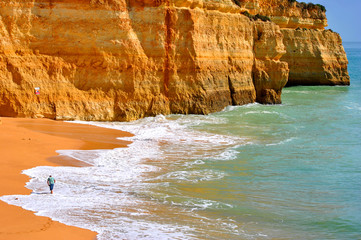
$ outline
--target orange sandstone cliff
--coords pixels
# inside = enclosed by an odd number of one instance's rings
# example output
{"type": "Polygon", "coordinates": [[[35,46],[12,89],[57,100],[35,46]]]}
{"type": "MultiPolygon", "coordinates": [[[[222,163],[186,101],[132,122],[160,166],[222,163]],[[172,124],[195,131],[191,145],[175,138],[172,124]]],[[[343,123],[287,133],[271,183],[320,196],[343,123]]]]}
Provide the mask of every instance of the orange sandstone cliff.
{"type": "Polygon", "coordinates": [[[347,69],[347,60],[340,37],[335,33],[323,29],[328,24],[324,12],[316,8],[305,9],[297,3],[285,0],[90,0],[8,0],[0,2],[0,116],[23,117],[43,117],[55,119],[108,120],[120,120],[127,121],[158,114],[183,113],[205,114],[218,111],[229,105],[240,105],[257,101],[261,103],[280,103],[282,88],[287,84],[349,84],[347,69]],[[244,14],[245,11],[270,17],[271,21],[256,20],[244,14]]]}
{"type": "Polygon", "coordinates": [[[324,30],[327,25],[326,10],[323,6],[310,3],[306,4],[291,0],[233,0],[241,6],[248,9],[251,13],[269,16],[272,21],[280,26],[283,37],[283,42],[286,48],[286,53],[282,56],[281,61],[287,62],[289,67],[289,77],[287,85],[349,85],[350,81],[347,69],[348,62],[345,51],[342,44],[342,40],[339,34],[329,30],[324,30]]]}

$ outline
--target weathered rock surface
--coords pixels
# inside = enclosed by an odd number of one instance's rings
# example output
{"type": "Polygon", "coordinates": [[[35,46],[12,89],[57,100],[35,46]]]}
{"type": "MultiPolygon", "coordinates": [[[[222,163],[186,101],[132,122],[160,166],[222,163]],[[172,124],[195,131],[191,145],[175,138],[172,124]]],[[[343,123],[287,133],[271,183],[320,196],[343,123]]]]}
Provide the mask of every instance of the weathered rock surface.
{"type": "Polygon", "coordinates": [[[291,2],[288,0],[235,0],[235,2],[239,2],[239,5],[247,9],[250,13],[255,14],[260,14],[265,16],[269,16],[272,20],[274,22],[282,28],[298,28],[319,29],[323,29],[327,26],[327,22],[326,13],[319,7],[296,2],[297,1],[291,2]]]}
{"type": "Polygon", "coordinates": [[[256,36],[254,48],[255,56],[255,62],[253,68],[253,75],[256,92],[256,99],[258,102],[272,104],[277,103],[281,103],[281,96],[282,88],[286,85],[289,71],[287,63],[279,60],[286,52],[283,42],[283,36],[278,26],[263,22],[257,21],[255,24],[256,31],[255,36],[256,36]]]}
{"type": "Polygon", "coordinates": [[[328,30],[296,29],[298,30],[283,29],[282,32],[284,36],[284,42],[287,48],[287,52],[281,59],[288,63],[290,71],[289,79],[287,85],[291,86],[294,85],[349,85],[350,81],[347,69],[348,62],[345,51],[343,47],[341,38],[338,34],[328,30]]]}
{"type": "Polygon", "coordinates": [[[295,1],[281,0],[237,0],[241,6],[247,9],[254,14],[259,14],[269,16],[273,22],[280,26],[283,36],[283,42],[286,48],[286,52],[281,59],[281,61],[287,62],[289,67],[289,73],[288,86],[297,85],[349,85],[350,81],[347,69],[348,62],[345,51],[342,45],[342,40],[339,34],[329,30],[325,30],[327,23],[326,14],[322,7],[312,4],[299,3],[295,1]]]}
{"type": "MultiPolygon", "coordinates": [[[[295,29],[291,29],[284,42],[285,27],[307,26],[311,28],[323,28],[326,20],[320,12],[310,11],[306,13],[295,6],[288,6],[292,11],[280,11],[275,4],[283,1],[250,0],[237,2],[230,0],[55,0],[50,1],[40,0],[8,0],[0,2],[0,116],[25,117],[44,117],[57,119],[108,120],[131,120],[158,114],[183,113],[205,114],[218,111],[229,105],[237,105],[255,102],[268,103],[280,103],[282,90],[288,79],[288,64],[292,65],[291,80],[295,75],[302,82],[302,71],[307,71],[306,61],[300,66],[293,63],[293,56],[285,50],[297,49],[298,39],[295,29]],[[269,15],[274,22],[253,21],[240,13],[251,6],[252,11],[269,15]],[[35,88],[39,88],[40,94],[35,94],[35,88]],[[283,17],[289,18],[286,24],[283,17]]],[[[324,52],[314,56],[323,67],[324,54],[328,54],[327,79],[338,79],[337,72],[347,79],[347,60],[340,50],[337,56],[326,49],[341,43],[338,39],[314,48],[326,48],[324,52]]],[[[310,35],[305,33],[301,36],[312,40],[300,40],[308,48],[324,35],[310,35]]],[[[301,60],[305,56],[301,50],[298,55],[301,60]]],[[[318,72],[322,75],[322,69],[317,67],[318,72]]]]}

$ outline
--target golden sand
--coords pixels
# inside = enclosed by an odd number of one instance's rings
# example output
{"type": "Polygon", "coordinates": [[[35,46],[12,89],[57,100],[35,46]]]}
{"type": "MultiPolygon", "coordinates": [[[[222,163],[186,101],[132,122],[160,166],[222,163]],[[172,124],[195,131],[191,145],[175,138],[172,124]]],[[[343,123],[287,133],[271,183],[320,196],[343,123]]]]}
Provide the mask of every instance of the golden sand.
{"type": "MultiPolygon", "coordinates": [[[[22,170],[28,169],[38,166],[57,166],[62,165],[81,166],[82,164],[74,160],[66,158],[56,157],[56,150],[73,149],[111,149],[117,147],[125,147],[129,142],[117,140],[116,137],[129,136],[132,134],[120,131],[100,128],[92,126],[75,124],[44,119],[33,119],[1,118],[0,131],[0,196],[18,194],[30,194],[31,190],[25,188],[25,183],[29,180],[28,176],[21,174],[22,170]]],[[[36,216],[33,212],[25,210],[19,207],[9,205],[4,202],[0,201],[0,239],[8,240],[17,239],[35,239],[39,240],[46,239],[50,239],[54,240],[61,239],[67,240],[96,239],[96,233],[91,231],[79,228],[68,226],[52,220],[49,218],[36,216]]]]}

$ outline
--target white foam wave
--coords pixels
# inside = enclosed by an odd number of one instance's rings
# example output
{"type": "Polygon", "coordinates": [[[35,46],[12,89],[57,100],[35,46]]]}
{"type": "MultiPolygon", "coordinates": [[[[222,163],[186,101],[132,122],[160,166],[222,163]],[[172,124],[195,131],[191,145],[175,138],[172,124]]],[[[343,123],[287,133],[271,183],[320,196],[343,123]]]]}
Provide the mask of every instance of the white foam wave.
{"type": "MultiPolygon", "coordinates": [[[[83,124],[89,124],[109,128],[117,129],[133,133],[135,136],[121,139],[133,141],[128,147],[109,150],[93,150],[89,151],[67,150],[58,150],[59,154],[71,157],[90,164],[90,166],[81,168],[69,167],[37,167],[23,172],[32,178],[25,186],[33,191],[31,195],[2,196],[0,199],[10,204],[16,205],[37,212],[38,215],[50,217],[55,220],[71,225],[93,230],[99,233],[98,239],[193,239],[192,228],[185,223],[180,225],[175,225],[159,219],[155,221],[151,213],[154,209],[159,208],[159,202],[152,200],[151,181],[160,181],[160,184],[173,181],[199,182],[216,180],[224,177],[225,173],[208,169],[190,170],[192,166],[204,165],[205,161],[212,161],[232,159],[237,155],[236,147],[247,143],[247,139],[231,136],[198,131],[191,128],[200,124],[225,123],[225,119],[209,116],[171,116],[167,118],[163,116],[151,117],[132,122],[120,123],[77,122],[83,124]],[[46,180],[50,173],[57,179],[54,195],[50,195],[46,184],[46,180]],[[151,174],[159,171],[163,168],[167,168],[168,173],[152,177],[151,174]],[[184,170],[171,170],[172,166],[182,166],[184,170]]],[[[193,207],[206,206],[202,203],[194,203],[193,207]]],[[[187,202],[182,207],[189,207],[187,202]]]]}
{"type": "Polygon", "coordinates": [[[180,202],[172,201],[171,199],[171,204],[175,206],[185,206],[189,208],[191,212],[192,211],[196,211],[208,209],[230,209],[234,207],[230,204],[227,204],[211,200],[203,199],[199,199],[193,198],[191,199],[187,199],[184,201],[180,202]]]}
{"type": "Polygon", "coordinates": [[[228,106],[221,111],[224,112],[229,112],[234,111],[238,109],[249,108],[253,108],[258,106],[262,106],[261,104],[257,103],[249,103],[251,104],[247,104],[239,106],[228,106]]]}
{"type": "Polygon", "coordinates": [[[174,180],[177,182],[190,182],[194,183],[204,181],[210,181],[219,179],[223,178],[226,174],[223,172],[207,169],[203,170],[201,170],[195,171],[197,170],[191,171],[176,171],[172,172],[162,175],[156,179],[167,180],[174,180]]]}
{"type": "Polygon", "coordinates": [[[217,161],[224,161],[233,160],[237,158],[237,156],[239,153],[236,149],[240,147],[240,145],[236,145],[236,146],[229,148],[225,149],[227,150],[221,149],[219,150],[221,151],[215,151],[212,153],[208,155],[204,154],[202,158],[206,160],[217,161]]]}
{"type": "Polygon", "coordinates": [[[279,142],[275,143],[266,144],[266,146],[271,146],[282,145],[290,142],[298,138],[295,137],[291,137],[291,138],[286,139],[279,142]]]}
{"type": "Polygon", "coordinates": [[[348,104],[344,106],[346,109],[350,110],[354,110],[361,111],[361,107],[360,104],[353,102],[348,102],[350,103],[346,103],[348,104]]]}
{"type": "Polygon", "coordinates": [[[176,120],[168,119],[161,115],[158,116],[146,118],[131,122],[114,122],[110,123],[88,122],[83,122],[77,121],[77,123],[88,124],[120,130],[132,133],[136,136],[123,139],[134,141],[145,141],[166,142],[189,144],[199,143],[222,144],[233,144],[236,142],[245,142],[245,138],[242,138],[224,135],[214,134],[192,130],[190,127],[196,126],[200,124],[211,123],[219,123],[225,121],[218,118],[206,116],[202,117],[191,116],[188,118],[182,116],[176,120]]]}
{"type": "Polygon", "coordinates": [[[251,114],[272,114],[279,115],[281,114],[277,112],[267,111],[250,111],[245,113],[246,115],[251,114]]]}
{"type": "Polygon", "coordinates": [[[282,89],[283,93],[287,93],[300,94],[317,94],[317,92],[309,90],[310,91],[305,90],[301,90],[287,89],[283,89],[283,91],[282,89]]]}
{"type": "Polygon", "coordinates": [[[237,153],[234,149],[235,146],[243,145],[249,142],[247,139],[234,136],[216,134],[200,131],[195,131],[192,127],[199,124],[203,121],[203,123],[216,122],[215,117],[209,117],[191,116],[187,118],[183,116],[173,119],[168,119],[161,115],[153,118],[147,118],[128,123],[120,122],[105,123],[91,122],[77,122],[121,130],[133,133],[136,136],[121,139],[133,141],[130,147],[135,146],[129,149],[128,157],[134,157],[135,152],[135,159],[152,160],[157,161],[159,160],[170,159],[175,162],[184,160],[201,158],[219,160],[227,160],[234,159],[237,153]]]}
{"type": "Polygon", "coordinates": [[[276,111],[258,110],[253,110],[242,113],[242,115],[248,116],[247,115],[253,116],[251,115],[264,115],[275,116],[275,118],[284,120],[289,121],[295,121],[295,119],[286,114],[276,111]]]}
{"type": "MultiPolygon", "coordinates": [[[[159,235],[161,239],[178,238],[189,238],[184,235],[190,228],[186,226],[175,226],[171,224],[161,223],[146,220],[144,217],[150,215],[150,210],[143,206],[144,202],[135,193],[139,192],[147,185],[142,182],[142,173],[149,171],[154,171],[153,167],[131,162],[126,159],[113,159],[112,164],[111,168],[97,164],[93,167],[84,167],[80,168],[68,167],[38,167],[23,171],[32,178],[26,186],[34,191],[29,195],[2,196],[1,200],[14,205],[20,206],[28,210],[35,211],[37,215],[50,217],[55,220],[74,226],[90,229],[99,233],[98,239],[154,239],[155,236],[159,235]],[[51,195],[45,183],[49,173],[56,177],[55,194],[51,195]]],[[[104,151],[99,154],[105,154],[107,157],[103,156],[99,157],[95,162],[102,161],[107,158],[112,151],[104,151]]]]}
{"type": "Polygon", "coordinates": [[[196,160],[194,161],[189,161],[184,164],[184,166],[189,167],[196,165],[202,165],[206,163],[202,160],[196,160]]]}

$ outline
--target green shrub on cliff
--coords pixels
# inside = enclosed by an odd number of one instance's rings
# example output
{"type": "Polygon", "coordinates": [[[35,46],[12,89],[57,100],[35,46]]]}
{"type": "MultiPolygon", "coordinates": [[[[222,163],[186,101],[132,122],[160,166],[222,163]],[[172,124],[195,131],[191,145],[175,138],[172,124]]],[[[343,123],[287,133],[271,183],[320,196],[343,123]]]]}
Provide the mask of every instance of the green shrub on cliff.
{"type": "Polygon", "coordinates": [[[262,15],[258,14],[255,15],[255,20],[258,20],[259,19],[265,22],[267,21],[271,21],[271,19],[267,16],[262,15]]]}
{"type": "Polygon", "coordinates": [[[307,9],[307,3],[303,2],[298,2],[296,1],[297,4],[296,5],[297,7],[305,10],[307,9]]]}
{"type": "Polygon", "coordinates": [[[318,6],[321,10],[322,12],[326,12],[326,10],[325,6],[324,6],[320,4],[316,4],[316,6],[318,6]]]}
{"type": "Polygon", "coordinates": [[[308,9],[306,10],[318,9],[316,10],[321,10],[322,12],[326,12],[326,10],[325,6],[324,6],[320,4],[307,3],[305,7],[308,9]]]}
{"type": "Polygon", "coordinates": [[[241,4],[239,0],[232,0],[234,3],[240,7],[241,7],[241,4]]]}
{"type": "Polygon", "coordinates": [[[306,6],[307,9],[310,10],[314,8],[315,8],[316,5],[312,3],[308,3],[306,6]]]}
{"type": "Polygon", "coordinates": [[[249,11],[245,11],[241,13],[246,16],[251,20],[255,20],[255,21],[259,19],[265,22],[269,21],[270,23],[271,19],[267,16],[261,15],[259,14],[253,15],[248,12],[249,11]]]}
{"type": "Polygon", "coordinates": [[[318,9],[322,11],[322,12],[326,12],[326,10],[325,6],[324,6],[320,4],[307,3],[303,2],[299,2],[296,0],[288,0],[288,3],[291,4],[296,2],[296,6],[299,8],[301,8],[305,10],[308,9],[306,10],[318,9]]]}
{"type": "Polygon", "coordinates": [[[248,11],[244,11],[244,12],[241,13],[250,19],[253,19],[254,15],[250,14],[248,11]]]}

